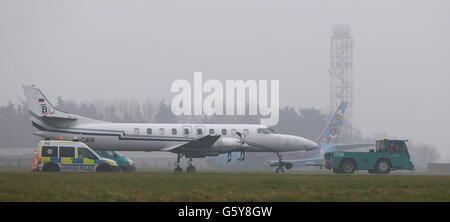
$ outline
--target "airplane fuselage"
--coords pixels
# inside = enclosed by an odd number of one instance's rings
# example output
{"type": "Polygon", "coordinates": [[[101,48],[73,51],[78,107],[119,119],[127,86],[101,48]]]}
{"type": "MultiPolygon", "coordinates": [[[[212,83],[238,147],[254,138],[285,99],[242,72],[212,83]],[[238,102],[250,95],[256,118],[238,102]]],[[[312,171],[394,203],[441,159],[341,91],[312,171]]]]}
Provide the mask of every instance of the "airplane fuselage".
{"type": "Polygon", "coordinates": [[[85,143],[93,149],[98,150],[139,151],[170,151],[171,147],[176,147],[191,141],[196,140],[207,135],[220,135],[220,137],[209,149],[199,148],[198,152],[203,156],[214,156],[222,153],[243,151],[241,152],[284,152],[316,149],[316,144],[308,140],[301,137],[272,133],[260,129],[268,129],[266,126],[253,124],[147,124],[125,123],[101,123],[81,124],[65,128],[49,129],[44,127],[38,123],[34,123],[35,127],[39,129],[35,134],[44,138],[71,140],[75,138],[80,140],[85,143]]]}

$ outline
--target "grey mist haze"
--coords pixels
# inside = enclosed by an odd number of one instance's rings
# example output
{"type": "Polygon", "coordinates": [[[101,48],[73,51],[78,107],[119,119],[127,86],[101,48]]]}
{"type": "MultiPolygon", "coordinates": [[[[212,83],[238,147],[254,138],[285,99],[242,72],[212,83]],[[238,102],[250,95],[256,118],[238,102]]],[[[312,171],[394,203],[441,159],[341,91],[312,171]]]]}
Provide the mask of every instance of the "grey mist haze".
{"type": "Polygon", "coordinates": [[[391,1],[387,0],[367,1],[144,1],[41,1],[0,0],[0,72],[2,85],[0,89],[0,106],[24,97],[21,84],[36,84],[54,102],[58,96],[83,101],[117,98],[132,98],[142,101],[150,98],[156,101],[164,97],[168,102],[175,94],[170,93],[170,87],[173,81],[181,78],[193,82],[193,72],[201,71],[205,80],[214,78],[223,81],[227,79],[280,79],[280,106],[313,107],[329,110],[329,73],[330,39],[333,23],[340,20],[347,20],[351,27],[351,34],[354,38],[354,124],[366,135],[380,133],[433,144],[443,153],[450,155],[448,140],[450,121],[450,1],[391,1]]]}

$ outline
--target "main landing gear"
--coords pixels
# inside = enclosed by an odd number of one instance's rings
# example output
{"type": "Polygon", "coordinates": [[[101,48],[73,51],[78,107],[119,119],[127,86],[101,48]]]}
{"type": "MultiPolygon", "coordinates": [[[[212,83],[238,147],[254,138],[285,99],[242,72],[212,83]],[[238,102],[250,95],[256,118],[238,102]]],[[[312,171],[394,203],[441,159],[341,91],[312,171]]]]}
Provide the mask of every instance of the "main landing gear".
{"type": "Polygon", "coordinates": [[[189,158],[188,163],[187,172],[190,173],[195,173],[196,169],[194,165],[193,166],[192,161],[193,163],[192,158],[189,158]]]}
{"type": "MultiPolygon", "coordinates": [[[[186,155],[181,154],[177,154],[177,163],[176,161],[175,166],[176,166],[174,170],[175,173],[179,173],[183,172],[183,168],[180,166],[180,162],[181,158],[185,156],[186,155]]],[[[196,169],[194,165],[193,166],[193,162],[192,158],[189,158],[188,162],[187,160],[188,166],[186,169],[187,172],[190,173],[195,173],[196,169]]]]}
{"type": "Polygon", "coordinates": [[[180,166],[180,160],[183,155],[181,154],[177,154],[177,162],[175,163],[175,167],[176,166],[174,171],[175,173],[179,173],[183,172],[183,170],[180,166]]]}

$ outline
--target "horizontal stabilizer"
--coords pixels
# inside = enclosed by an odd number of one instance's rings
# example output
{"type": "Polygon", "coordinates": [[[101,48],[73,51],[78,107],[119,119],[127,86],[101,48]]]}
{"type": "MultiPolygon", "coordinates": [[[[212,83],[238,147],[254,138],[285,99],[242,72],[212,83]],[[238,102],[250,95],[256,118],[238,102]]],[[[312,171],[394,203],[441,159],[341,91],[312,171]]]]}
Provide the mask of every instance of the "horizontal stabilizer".
{"type": "Polygon", "coordinates": [[[43,116],[43,118],[51,120],[76,120],[78,119],[69,115],[67,116],[43,116]]]}

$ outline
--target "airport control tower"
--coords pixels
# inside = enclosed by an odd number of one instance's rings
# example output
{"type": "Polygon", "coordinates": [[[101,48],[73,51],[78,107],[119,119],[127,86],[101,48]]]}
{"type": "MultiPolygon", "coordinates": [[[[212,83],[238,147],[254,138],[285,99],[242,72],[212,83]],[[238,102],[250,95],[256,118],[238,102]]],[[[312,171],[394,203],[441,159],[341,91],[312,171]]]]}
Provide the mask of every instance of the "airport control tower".
{"type": "Polygon", "coordinates": [[[336,110],[339,105],[342,101],[347,101],[347,109],[344,122],[343,133],[347,135],[351,138],[352,136],[352,124],[353,102],[353,39],[350,32],[350,26],[344,22],[336,22],[333,27],[333,32],[331,38],[330,56],[330,67],[329,71],[330,75],[330,106],[331,110],[336,110]]]}

